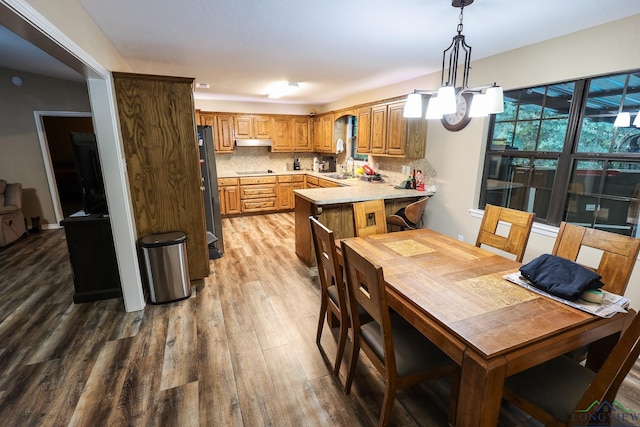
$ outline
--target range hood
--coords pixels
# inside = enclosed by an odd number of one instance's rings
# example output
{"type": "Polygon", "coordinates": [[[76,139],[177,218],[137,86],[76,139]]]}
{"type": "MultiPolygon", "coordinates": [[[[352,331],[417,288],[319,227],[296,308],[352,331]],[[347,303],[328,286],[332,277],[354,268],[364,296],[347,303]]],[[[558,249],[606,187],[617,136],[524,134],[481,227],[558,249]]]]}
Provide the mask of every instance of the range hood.
{"type": "Polygon", "coordinates": [[[238,147],[272,147],[272,140],[268,139],[236,139],[234,144],[238,147]]]}

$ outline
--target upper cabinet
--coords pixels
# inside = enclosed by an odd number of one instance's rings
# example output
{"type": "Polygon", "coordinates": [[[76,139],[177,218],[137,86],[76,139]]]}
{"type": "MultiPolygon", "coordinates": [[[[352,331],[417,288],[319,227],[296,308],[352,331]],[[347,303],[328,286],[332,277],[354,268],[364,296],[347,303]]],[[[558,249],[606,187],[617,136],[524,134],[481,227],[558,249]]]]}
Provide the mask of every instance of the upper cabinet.
{"type": "Polygon", "coordinates": [[[222,153],[231,153],[234,149],[234,123],[233,116],[229,114],[226,115],[222,114],[215,115],[215,124],[213,125],[215,134],[215,151],[222,153]]]}
{"type": "Polygon", "coordinates": [[[236,115],[234,119],[235,131],[235,139],[272,139],[272,133],[273,121],[271,116],[263,115],[236,115]]]}
{"type": "Polygon", "coordinates": [[[272,149],[271,147],[272,152],[293,152],[293,143],[291,125],[291,118],[285,116],[280,117],[274,117],[273,122],[272,149]]]}
{"type": "Polygon", "coordinates": [[[313,120],[313,150],[318,152],[335,153],[335,144],[333,136],[334,120],[334,115],[330,113],[331,114],[324,114],[320,116],[316,116],[313,120]]]}
{"type": "Polygon", "coordinates": [[[370,153],[371,137],[371,107],[359,108],[357,114],[357,137],[356,152],[359,154],[365,154],[370,153]]]}
{"type": "Polygon", "coordinates": [[[309,152],[313,151],[313,147],[310,130],[311,128],[311,120],[305,116],[297,116],[292,119],[293,139],[293,149],[297,152],[309,152]]]}
{"type": "Polygon", "coordinates": [[[413,158],[423,158],[425,154],[427,130],[427,120],[420,118],[412,119],[404,118],[403,113],[405,101],[398,101],[371,106],[369,114],[369,109],[359,109],[359,117],[363,119],[358,124],[358,153],[365,153],[366,141],[369,141],[369,153],[377,155],[413,158]],[[367,137],[366,121],[370,119],[370,132],[367,137]]]}

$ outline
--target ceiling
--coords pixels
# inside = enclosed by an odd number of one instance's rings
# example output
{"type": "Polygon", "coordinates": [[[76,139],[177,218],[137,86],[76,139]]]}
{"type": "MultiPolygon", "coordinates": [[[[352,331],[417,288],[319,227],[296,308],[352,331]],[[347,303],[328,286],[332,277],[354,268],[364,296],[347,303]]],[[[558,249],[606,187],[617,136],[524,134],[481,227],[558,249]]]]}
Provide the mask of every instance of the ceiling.
{"type": "MultiPolygon", "coordinates": [[[[316,2],[302,2],[298,0],[136,0],[77,0],[135,72],[193,77],[199,82],[210,84],[209,89],[196,89],[196,98],[258,102],[277,102],[297,104],[323,104],[360,92],[408,80],[439,70],[442,63],[442,51],[449,45],[458,25],[459,9],[452,8],[450,0],[327,0],[316,2]],[[265,88],[277,81],[300,81],[300,90],[294,95],[275,100],[266,98],[265,88]]],[[[464,10],[464,33],[468,44],[472,46],[475,60],[640,13],[640,1],[618,0],[540,0],[530,1],[500,0],[477,0],[464,10]]],[[[76,80],[79,75],[65,67],[27,43],[0,29],[0,66],[76,80]]]]}

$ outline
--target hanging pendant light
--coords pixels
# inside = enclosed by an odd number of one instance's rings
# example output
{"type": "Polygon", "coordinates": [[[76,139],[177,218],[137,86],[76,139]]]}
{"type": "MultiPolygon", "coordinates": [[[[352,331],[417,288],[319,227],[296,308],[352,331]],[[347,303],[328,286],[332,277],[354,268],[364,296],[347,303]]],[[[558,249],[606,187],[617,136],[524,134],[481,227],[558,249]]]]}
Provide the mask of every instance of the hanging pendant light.
{"type": "MultiPolygon", "coordinates": [[[[418,108],[415,104],[418,99],[415,95],[424,94],[433,95],[437,93],[437,97],[431,96],[427,102],[431,103],[437,99],[440,116],[427,117],[441,119],[443,114],[454,114],[457,109],[457,98],[463,93],[474,93],[474,100],[477,95],[483,95],[476,108],[472,117],[480,117],[503,112],[504,106],[503,89],[494,83],[473,88],[468,88],[468,82],[471,58],[471,47],[465,42],[465,37],[462,33],[463,27],[463,15],[464,7],[469,6],[475,0],[452,0],[452,6],[460,9],[459,22],[456,32],[449,47],[443,51],[443,59],[440,90],[416,90],[408,96],[404,112],[404,117],[418,117],[423,107],[418,108]],[[458,81],[459,62],[464,53],[461,82],[458,81]]],[[[429,116],[429,107],[427,107],[427,116],[429,116]]]]}

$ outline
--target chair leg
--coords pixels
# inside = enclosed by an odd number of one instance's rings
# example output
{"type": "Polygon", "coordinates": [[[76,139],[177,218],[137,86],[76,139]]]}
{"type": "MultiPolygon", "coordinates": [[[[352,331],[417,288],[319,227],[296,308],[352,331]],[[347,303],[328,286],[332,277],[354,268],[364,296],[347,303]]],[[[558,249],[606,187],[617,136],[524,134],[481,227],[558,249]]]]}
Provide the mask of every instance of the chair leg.
{"type": "Polygon", "coordinates": [[[348,330],[349,328],[348,321],[345,321],[345,319],[341,319],[340,330],[339,332],[338,345],[335,364],[334,367],[334,375],[338,376],[343,356],[346,343],[348,330]]]}
{"type": "Polygon", "coordinates": [[[328,298],[326,294],[322,292],[321,299],[320,310],[317,329],[316,340],[317,345],[320,346],[321,336],[322,334],[325,317],[327,313],[328,298]]]}
{"type": "Polygon", "coordinates": [[[345,394],[349,395],[353,380],[353,379],[357,366],[358,357],[360,348],[359,347],[359,342],[358,338],[354,336],[351,355],[348,366],[348,371],[345,383],[345,394]]]}
{"type": "Polygon", "coordinates": [[[385,388],[384,397],[382,405],[381,412],[379,420],[379,427],[387,426],[390,418],[395,400],[396,394],[396,387],[395,382],[389,381],[385,381],[385,388]]]}

